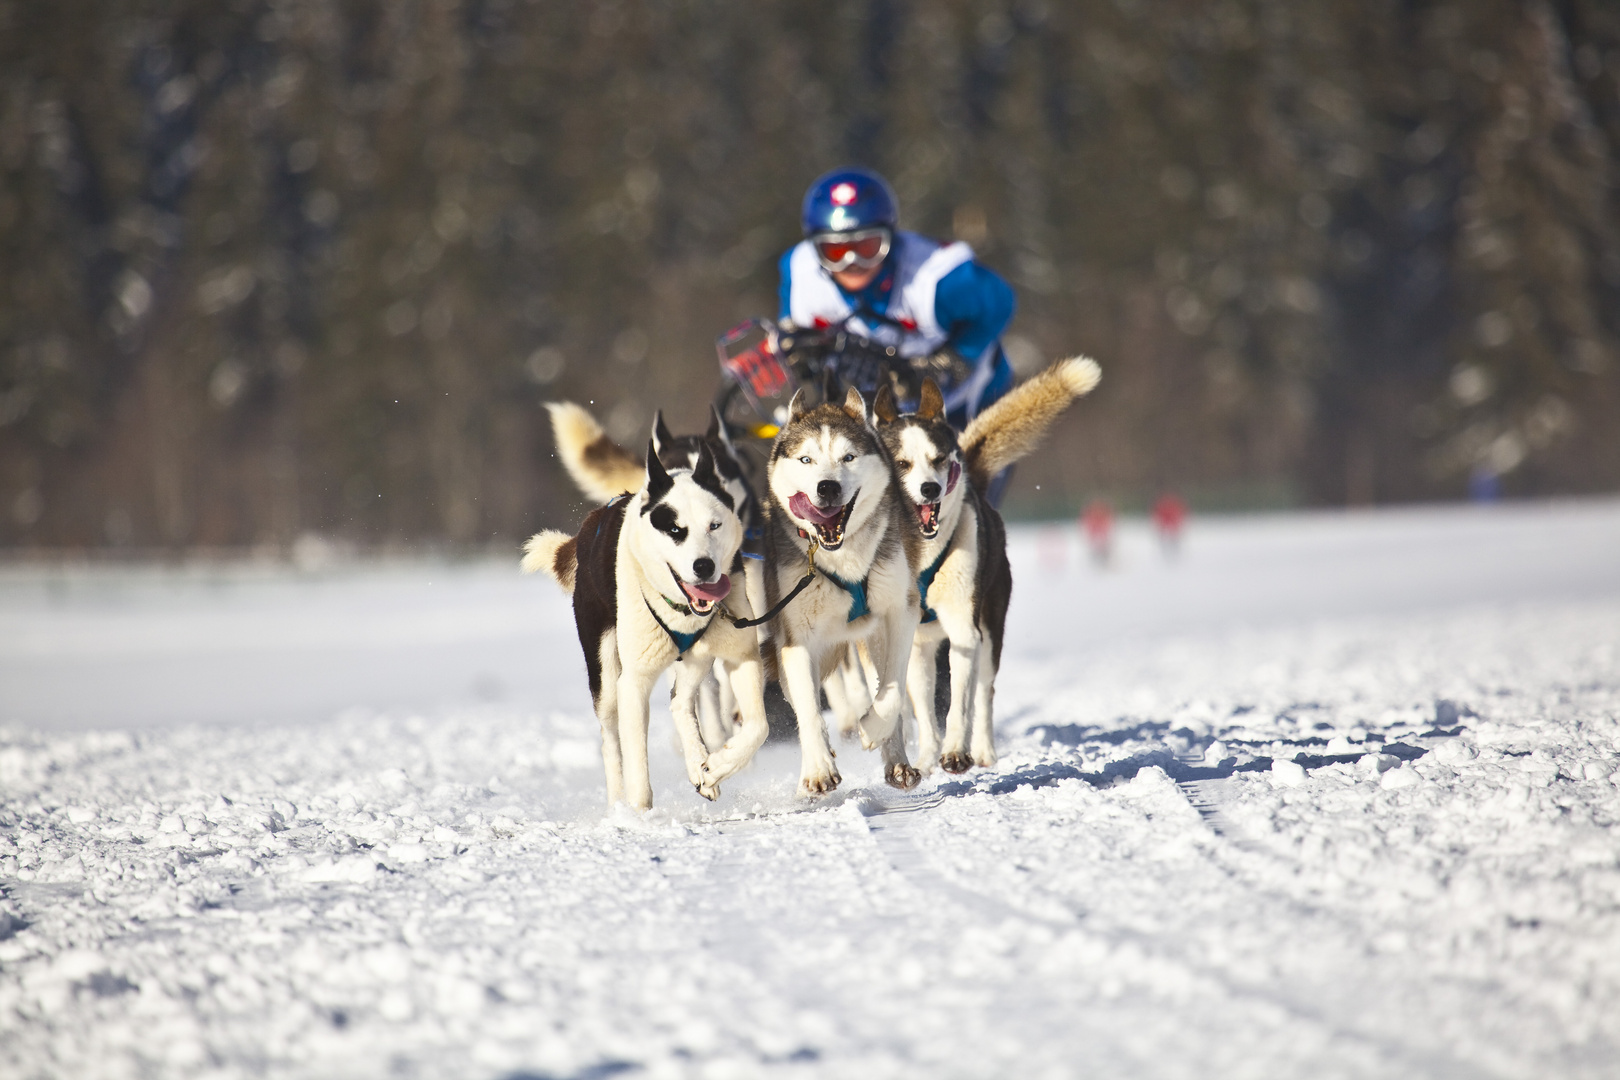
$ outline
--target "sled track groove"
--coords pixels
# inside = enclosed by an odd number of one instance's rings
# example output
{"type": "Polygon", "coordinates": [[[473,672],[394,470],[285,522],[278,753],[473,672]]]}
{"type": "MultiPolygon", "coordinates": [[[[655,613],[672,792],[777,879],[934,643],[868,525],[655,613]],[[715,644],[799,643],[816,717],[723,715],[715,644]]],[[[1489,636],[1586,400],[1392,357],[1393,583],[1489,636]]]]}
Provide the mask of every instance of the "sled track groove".
{"type": "MultiPolygon", "coordinates": [[[[1009,921],[1040,927],[1055,933],[1100,936],[1084,927],[1084,918],[1058,897],[1049,904],[1064,913],[1055,919],[1032,910],[1032,905],[1012,903],[953,880],[936,868],[911,836],[918,818],[946,803],[954,793],[935,792],[887,798],[869,791],[855,800],[875,844],[898,875],[922,893],[941,898],[970,914],[997,922],[1009,921]]],[[[1312,1007],[1301,995],[1275,992],[1235,983],[1227,973],[1189,957],[1170,940],[1115,927],[1105,936],[1134,948],[1151,961],[1183,971],[1204,993],[1218,994],[1252,1007],[1274,1010],[1335,1040],[1360,1046],[1405,1075],[1452,1080],[1483,1080],[1492,1075],[1457,1059],[1406,1046],[1381,1035],[1334,1022],[1325,1010],[1312,1007]]],[[[1219,807],[1219,779],[1177,782],[1188,802],[1223,840],[1230,840],[1231,827],[1219,807]]],[[[1259,891],[1228,868],[1224,868],[1229,878],[1250,892],[1259,891]]],[[[1255,844],[1232,842],[1234,847],[1267,855],[1255,844]]],[[[1267,894],[1270,900],[1293,904],[1291,899],[1267,894]]]]}

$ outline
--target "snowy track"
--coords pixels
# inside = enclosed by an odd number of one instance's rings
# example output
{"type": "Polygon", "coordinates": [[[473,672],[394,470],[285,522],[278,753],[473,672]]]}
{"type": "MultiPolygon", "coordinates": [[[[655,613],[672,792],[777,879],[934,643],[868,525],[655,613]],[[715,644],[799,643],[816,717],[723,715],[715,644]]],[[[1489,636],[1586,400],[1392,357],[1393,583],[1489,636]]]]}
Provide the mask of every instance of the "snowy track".
{"type": "Polygon", "coordinates": [[[1211,523],[1170,568],[1133,532],[1114,571],[1099,575],[1046,533],[1017,533],[1010,649],[999,690],[1001,765],[899,794],[880,784],[875,756],[841,747],[844,788],[814,807],[794,799],[795,750],[774,744],[710,806],[686,789],[663,716],[656,718],[653,813],[607,815],[579,659],[547,650],[569,630],[559,598],[488,568],[379,571],[305,579],[172,580],[12,571],[0,585],[0,816],[0,1076],[677,1076],[1606,1077],[1620,1046],[1620,505],[1599,504],[1211,523]],[[139,652],[178,682],[176,718],[193,721],[209,695],[185,688],[221,658],[255,693],[216,687],[225,724],[164,723],[163,698],[129,673],[139,652]],[[379,627],[377,599],[391,596],[393,654],[353,628],[379,627]],[[301,646],[310,602],[324,647],[301,646]],[[76,674],[55,714],[49,678],[76,674]],[[137,649],[116,627],[150,630],[137,649]],[[413,670],[439,652],[442,671],[413,670]]]}

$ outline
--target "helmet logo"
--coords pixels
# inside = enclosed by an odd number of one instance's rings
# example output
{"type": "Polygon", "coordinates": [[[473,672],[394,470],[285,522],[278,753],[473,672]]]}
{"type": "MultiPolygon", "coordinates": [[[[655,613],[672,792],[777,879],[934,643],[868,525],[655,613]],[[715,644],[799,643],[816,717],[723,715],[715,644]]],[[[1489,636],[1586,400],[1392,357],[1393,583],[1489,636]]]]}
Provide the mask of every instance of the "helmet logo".
{"type": "Polygon", "coordinates": [[[848,206],[856,200],[857,194],[856,186],[849,182],[843,182],[836,185],[831,189],[830,196],[833,203],[837,206],[848,206]]]}

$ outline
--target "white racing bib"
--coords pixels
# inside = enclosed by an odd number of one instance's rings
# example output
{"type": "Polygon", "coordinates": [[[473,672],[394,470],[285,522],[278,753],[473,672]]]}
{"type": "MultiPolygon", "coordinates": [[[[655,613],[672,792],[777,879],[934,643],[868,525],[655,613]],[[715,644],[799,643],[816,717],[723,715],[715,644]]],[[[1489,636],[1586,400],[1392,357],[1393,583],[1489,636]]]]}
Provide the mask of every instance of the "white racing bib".
{"type": "Polygon", "coordinates": [[[797,244],[790,256],[789,316],[797,326],[808,327],[848,324],[848,329],[882,345],[895,346],[902,357],[931,355],[946,344],[948,336],[935,319],[935,295],[939,282],[953,270],[974,258],[970,246],[961,242],[944,245],[910,232],[896,231],[894,241],[894,286],[885,316],[888,321],[851,318],[855,311],[818,259],[813,245],[808,239],[797,244]]]}

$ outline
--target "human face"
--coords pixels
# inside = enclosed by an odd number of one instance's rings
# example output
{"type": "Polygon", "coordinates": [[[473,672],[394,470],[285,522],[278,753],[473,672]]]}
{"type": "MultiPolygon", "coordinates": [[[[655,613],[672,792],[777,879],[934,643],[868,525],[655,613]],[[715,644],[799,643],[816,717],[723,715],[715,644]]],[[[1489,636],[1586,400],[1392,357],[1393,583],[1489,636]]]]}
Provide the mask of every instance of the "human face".
{"type": "Polygon", "coordinates": [[[859,292],[865,288],[877,277],[881,270],[881,265],[869,268],[861,269],[854,268],[833,273],[834,279],[841,288],[847,292],[859,292]]]}

